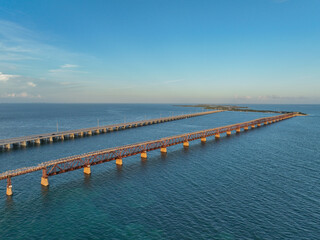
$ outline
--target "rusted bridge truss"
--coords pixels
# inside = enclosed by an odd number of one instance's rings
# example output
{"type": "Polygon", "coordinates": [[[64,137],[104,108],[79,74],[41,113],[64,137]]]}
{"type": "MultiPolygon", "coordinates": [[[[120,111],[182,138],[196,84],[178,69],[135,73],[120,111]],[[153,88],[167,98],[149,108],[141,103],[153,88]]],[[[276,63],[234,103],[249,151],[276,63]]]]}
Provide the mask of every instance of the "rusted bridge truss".
{"type": "MultiPolygon", "coordinates": [[[[46,179],[51,176],[79,169],[84,168],[90,168],[90,166],[116,160],[116,161],[121,160],[121,165],[123,160],[121,159],[143,153],[146,158],[146,152],[152,151],[158,149],[164,150],[168,147],[179,144],[184,144],[199,139],[203,141],[208,137],[212,136],[219,137],[223,133],[230,135],[232,131],[240,132],[241,128],[247,130],[250,128],[254,128],[263,124],[266,125],[297,116],[295,113],[290,113],[271,117],[261,118],[246,122],[199,131],[175,136],[168,137],[157,140],[144,142],[107,149],[59,159],[42,163],[36,166],[7,171],[0,174],[0,180],[8,179],[7,187],[11,186],[11,178],[17,176],[41,170],[43,171],[42,179],[46,179]]],[[[48,185],[48,181],[47,184],[42,185],[48,185]]]]}

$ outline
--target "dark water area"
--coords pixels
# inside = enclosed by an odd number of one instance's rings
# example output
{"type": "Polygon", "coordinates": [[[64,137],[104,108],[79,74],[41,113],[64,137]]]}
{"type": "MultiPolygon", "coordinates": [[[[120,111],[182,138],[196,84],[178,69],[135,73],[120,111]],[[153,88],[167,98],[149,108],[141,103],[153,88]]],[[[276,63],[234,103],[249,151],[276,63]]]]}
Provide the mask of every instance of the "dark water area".
{"type": "MultiPolygon", "coordinates": [[[[139,155],[123,159],[123,165],[120,169],[112,162],[91,167],[92,174],[86,177],[81,169],[48,178],[51,185],[47,188],[40,186],[41,172],[20,176],[12,179],[14,196],[10,197],[5,196],[6,181],[0,181],[0,239],[267,239],[320,239],[320,142],[320,105],[246,105],[251,108],[271,110],[298,111],[305,113],[309,116],[297,117],[228,137],[222,136],[219,141],[209,137],[205,145],[195,140],[187,150],[179,145],[168,148],[168,155],[161,155],[159,151],[149,152],[147,161],[141,161],[139,155]]],[[[185,108],[168,105],[136,104],[0,104],[0,139],[56,131],[57,120],[60,131],[95,126],[98,120],[100,125],[141,120],[201,111],[199,108],[185,108]]],[[[272,115],[264,113],[223,112],[214,114],[94,136],[14,150],[0,152],[0,172],[21,167],[37,165],[38,163],[72,155],[148,140],[232,124],[272,115]]]]}

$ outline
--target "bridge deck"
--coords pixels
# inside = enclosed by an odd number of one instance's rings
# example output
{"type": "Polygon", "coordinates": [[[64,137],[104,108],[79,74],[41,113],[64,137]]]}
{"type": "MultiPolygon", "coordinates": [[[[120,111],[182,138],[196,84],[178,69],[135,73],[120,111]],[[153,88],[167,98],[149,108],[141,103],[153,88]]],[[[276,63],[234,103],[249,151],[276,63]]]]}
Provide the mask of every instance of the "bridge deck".
{"type": "Polygon", "coordinates": [[[239,130],[243,128],[253,127],[258,124],[258,125],[271,123],[291,118],[296,116],[295,112],[294,113],[286,114],[270,117],[261,118],[249,121],[211,129],[173,136],[159,139],[159,140],[150,141],[127,145],[78,155],[41,163],[36,166],[28,167],[7,171],[0,174],[0,180],[7,179],[11,185],[11,178],[17,176],[41,170],[43,170],[45,177],[54,175],[94,165],[135,155],[162,148],[167,148],[167,147],[212,136],[223,133],[239,130]]]}
{"type": "Polygon", "coordinates": [[[187,118],[195,117],[210,114],[221,112],[223,112],[220,110],[216,111],[210,111],[191,114],[187,114],[169,117],[145,120],[132,122],[115,124],[96,127],[86,128],[73,130],[58,132],[39,134],[19,137],[7,139],[0,139],[0,148],[10,149],[12,145],[22,145],[23,142],[25,146],[29,143],[36,143],[40,144],[42,140],[45,141],[62,140],[66,137],[72,138],[76,135],[78,136],[82,135],[82,136],[94,134],[94,133],[98,134],[102,132],[115,131],[113,130],[125,129],[133,127],[139,127],[157,123],[161,123],[171,121],[187,118]]]}

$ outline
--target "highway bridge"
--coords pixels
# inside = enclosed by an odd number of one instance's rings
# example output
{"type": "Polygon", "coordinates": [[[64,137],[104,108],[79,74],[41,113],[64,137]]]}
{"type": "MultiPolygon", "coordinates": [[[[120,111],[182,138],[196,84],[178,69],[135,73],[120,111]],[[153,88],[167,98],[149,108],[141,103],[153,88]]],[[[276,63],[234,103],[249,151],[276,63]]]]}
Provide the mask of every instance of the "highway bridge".
{"type": "Polygon", "coordinates": [[[123,158],[141,154],[141,158],[147,159],[147,152],[159,149],[161,153],[167,153],[167,148],[174,145],[181,144],[185,147],[189,147],[189,142],[200,139],[202,142],[206,142],[207,138],[213,136],[216,138],[220,138],[220,134],[227,133],[225,134],[230,135],[234,132],[239,133],[244,130],[245,131],[258,127],[274,123],[297,116],[299,114],[293,113],[281,115],[270,117],[261,118],[245,122],[195,132],[163,138],[156,140],[127,145],[78,155],[41,163],[36,166],[20,168],[21,169],[12,170],[0,173],[0,180],[4,180],[7,179],[7,195],[12,195],[12,187],[11,178],[21,175],[31,173],[31,172],[42,171],[41,183],[44,187],[49,185],[48,177],[51,176],[79,169],[84,169],[84,174],[91,174],[91,166],[111,161],[115,161],[117,165],[123,165],[123,158]]]}
{"type": "Polygon", "coordinates": [[[96,135],[101,133],[105,133],[115,131],[137,127],[147,126],[148,125],[161,123],[188,118],[206,115],[215,113],[222,112],[222,109],[217,111],[209,111],[190,114],[179,115],[175,116],[153,119],[131,122],[123,123],[87,128],[66,131],[49,133],[39,134],[29,136],[25,136],[7,139],[0,139],[0,148],[8,150],[14,147],[25,147],[29,145],[39,145],[43,143],[51,143],[57,141],[63,141],[65,138],[72,139],[76,137],[80,137],[96,135]]]}

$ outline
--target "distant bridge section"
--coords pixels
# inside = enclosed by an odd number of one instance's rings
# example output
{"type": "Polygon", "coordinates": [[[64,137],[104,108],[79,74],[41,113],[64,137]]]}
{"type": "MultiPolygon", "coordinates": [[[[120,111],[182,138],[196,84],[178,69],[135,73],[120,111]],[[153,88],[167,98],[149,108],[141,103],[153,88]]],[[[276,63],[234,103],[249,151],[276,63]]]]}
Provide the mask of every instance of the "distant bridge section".
{"type": "Polygon", "coordinates": [[[42,170],[41,185],[46,186],[50,185],[47,177],[67,172],[83,168],[85,174],[91,174],[91,166],[115,160],[117,165],[121,166],[123,158],[129,157],[134,155],[141,154],[141,158],[146,159],[147,157],[147,152],[159,149],[161,153],[167,153],[167,147],[179,144],[183,144],[184,147],[189,147],[189,142],[199,139],[203,142],[206,142],[207,137],[214,136],[216,138],[220,138],[220,134],[225,133],[230,136],[234,130],[237,134],[243,130],[245,131],[259,127],[287,119],[297,116],[297,113],[290,113],[271,117],[261,118],[241,123],[200,131],[164,138],[157,140],[144,142],[123,146],[107,149],[59,159],[42,163],[32,167],[28,167],[7,171],[0,174],[0,180],[7,179],[7,195],[12,195],[12,189],[11,178],[21,175],[42,170]]]}
{"type": "Polygon", "coordinates": [[[26,136],[7,139],[0,139],[0,148],[9,150],[13,147],[26,147],[29,145],[39,145],[43,143],[50,143],[58,141],[63,141],[65,138],[72,139],[76,137],[82,137],[96,135],[101,133],[105,133],[115,131],[132,128],[139,127],[171,121],[200,116],[221,112],[224,110],[219,110],[217,111],[209,111],[190,114],[186,114],[182,115],[168,117],[153,119],[139,121],[124,123],[108,125],[97,127],[86,128],[66,131],[49,133],[26,136]]]}

